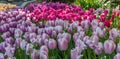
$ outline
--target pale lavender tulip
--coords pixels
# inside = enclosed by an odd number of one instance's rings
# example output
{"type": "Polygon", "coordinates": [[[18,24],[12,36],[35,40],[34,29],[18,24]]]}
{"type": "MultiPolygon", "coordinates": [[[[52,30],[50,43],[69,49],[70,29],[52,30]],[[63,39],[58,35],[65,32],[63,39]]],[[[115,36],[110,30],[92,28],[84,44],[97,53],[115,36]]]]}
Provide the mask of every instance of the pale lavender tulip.
{"type": "Polygon", "coordinates": [[[32,53],[31,54],[31,59],[38,59],[39,53],[38,55],[38,51],[34,49],[32,53]]]}
{"type": "Polygon", "coordinates": [[[16,57],[9,57],[6,59],[16,59],[16,57]]]}
{"type": "Polygon", "coordinates": [[[114,57],[114,59],[120,59],[120,53],[117,53],[114,57]]]}
{"type": "Polygon", "coordinates": [[[96,54],[98,55],[102,53],[103,49],[103,45],[100,41],[96,46],[95,51],[96,54]]]}
{"type": "Polygon", "coordinates": [[[83,28],[80,26],[77,27],[77,32],[79,32],[83,31],[83,28]]]}
{"type": "Polygon", "coordinates": [[[36,43],[37,41],[37,37],[36,33],[31,33],[30,32],[29,37],[31,43],[36,43]]]}
{"type": "Polygon", "coordinates": [[[18,38],[22,36],[23,32],[23,31],[19,29],[15,29],[14,36],[16,38],[18,38]]]}
{"type": "Polygon", "coordinates": [[[42,45],[40,49],[40,53],[41,52],[43,51],[48,53],[48,49],[46,45],[42,45]]]}
{"type": "Polygon", "coordinates": [[[103,30],[99,27],[98,28],[97,26],[96,31],[98,34],[98,36],[102,38],[105,37],[105,34],[103,30]]]}
{"type": "Polygon", "coordinates": [[[27,41],[23,40],[20,42],[20,47],[23,51],[24,50],[26,49],[27,41]]]}
{"type": "Polygon", "coordinates": [[[42,34],[42,39],[45,40],[43,39],[48,39],[49,37],[49,35],[45,33],[42,34]]]}
{"type": "Polygon", "coordinates": [[[109,33],[110,35],[109,39],[113,40],[117,38],[119,34],[117,29],[113,28],[112,31],[111,29],[109,33]]]}
{"type": "Polygon", "coordinates": [[[71,36],[69,33],[64,33],[62,34],[64,39],[65,37],[68,41],[69,42],[70,42],[71,36]]]}
{"type": "Polygon", "coordinates": [[[4,53],[9,57],[13,57],[15,52],[15,48],[9,45],[6,47],[5,48],[6,52],[4,53]]]}
{"type": "Polygon", "coordinates": [[[104,50],[106,54],[110,54],[115,50],[116,46],[114,42],[115,41],[110,40],[106,40],[104,43],[104,50]]]}
{"type": "Polygon", "coordinates": [[[6,42],[10,44],[11,45],[13,45],[15,43],[13,38],[11,37],[7,38],[6,37],[5,42],[6,42]]]}
{"type": "Polygon", "coordinates": [[[80,31],[79,34],[78,38],[81,39],[83,39],[85,35],[85,32],[84,31],[80,31]]]}
{"type": "Polygon", "coordinates": [[[5,55],[2,53],[0,53],[0,59],[5,59],[5,55]]]}
{"type": "Polygon", "coordinates": [[[48,35],[51,35],[54,28],[52,27],[47,27],[46,26],[45,31],[48,35]]]}
{"type": "Polygon", "coordinates": [[[78,38],[79,34],[80,33],[74,33],[73,37],[74,41],[75,43],[78,38]]]}
{"type": "Polygon", "coordinates": [[[56,48],[57,44],[56,40],[52,39],[49,39],[48,44],[49,49],[54,50],[56,48]]]}
{"type": "Polygon", "coordinates": [[[39,30],[38,28],[37,34],[41,34],[45,32],[44,28],[40,28],[39,30]]]}
{"type": "Polygon", "coordinates": [[[39,59],[48,59],[48,58],[47,54],[43,51],[42,52],[41,50],[39,59]]]}
{"type": "Polygon", "coordinates": [[[68,40],[65,38],[60,38],[62,39],[58,39],[58,46],[61,51],[63,51],[67,50],[68,46],[68,40]]]}
{"type": "Polygon", "coordinates": [[[48,39],[44,39],[43,43],[44,41],[44,45],[48,46],[49,39],[48,41],[48,39]]]}
{"type": "Polygon", "coordinates": [[[81,21],[81,25],[87,33],[88,29],[89,30],[90,25],[90,21],[88,20],[84,20],[86,21],[81,21]]]}
{"type": "Polygon", "coordinates": [[[96,20],[92,20],[91,24],[93,32],[94,30],[95,32],[95,30],[98,26],[98,21],[96,20]]]}
{"type": "Polygon", "coordinates": [[[5,39],[10,37],[11,36],[10,32],[6,32],[2,34],[1,36],[5,41],[5,39]]]}
{"type": "Polygon", "coordinates": [[[63,27],[59,25],[57,26],[54,27],[54,28],[57,33],[62,33],[63,31],[63,27]]]}
{"type": "Polygon", "coordinates": [[[30,33],[29,32],[25,32],[23,36],[26,41],[29,41],[30,40],[29,35],[30,37],[30,33]]]}
{"type": "Polygon", "coordinates": [[[118,42],[116,51],[119,53],[120,53],[120,42],[119,44],[118,42]]]}
{"type": "Polygon", "coordinates": [[[33,45],[29,43],[26,45],[26,54],[29,55],[32,53],[33,53],[33,45]]]}
{"type": "Polygon", "coordinates": [[[81,49],[80,51],[78,47],[74,48],[72,51],[71,49],[70,55],[71,59],[77,59],[82,57],[80,57],[81,53],[81,49]]]}
{"type": "Polygon", "coordinates": [[[79,39],[77,39],[75,43],[75,47],[77,47],[82,50],[86,49],[87,47],[84,42],[79,39]]]}
{"type": "Polygon", "coordinates": [[[57,32],[56,31],[52,31],[51,37],[56,38],[57,36],[57,32]]]}
{"type": "Polygon", "coordinates": [[[99,26],[102,30],[104,27],[104,23],[103,22],[99,22],[99,26]]]}
{"type": "Polygon", "coordinates": [[[15,43],[18,48],[20,45],[21,40],[22,42],[22,38],[16,38],[15,43]]]}

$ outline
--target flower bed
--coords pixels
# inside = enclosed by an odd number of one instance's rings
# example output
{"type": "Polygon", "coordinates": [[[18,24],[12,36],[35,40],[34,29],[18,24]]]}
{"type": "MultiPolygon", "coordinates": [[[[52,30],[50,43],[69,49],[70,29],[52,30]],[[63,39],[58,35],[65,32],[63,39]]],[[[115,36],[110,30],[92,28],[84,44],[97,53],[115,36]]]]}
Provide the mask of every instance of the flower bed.
{"type": "Polygon", "coordinates": [[[98,9],[98,10],[94,10],[92,7],[90,10],[83,10],[81,7],[73,5],[69,5],[61,3],[43,3],[41,4],[31,4],[25,8],[21,8],[13,9],[10,11],[9,10],[0,12],[0,59],[102,59],[100,58],[105,59],[119,59],[120,57],[120,41],[119,43],[120,36],[120,32],[119,28],[115,25],[116,18],[116,13],[118,17],[119,12],[114,12],[113,13],[111,16],[110,20],[107,20],[108,10],[103,10],[98,9]],[[114,28],[114,24],[116,28],[114,28]]]}

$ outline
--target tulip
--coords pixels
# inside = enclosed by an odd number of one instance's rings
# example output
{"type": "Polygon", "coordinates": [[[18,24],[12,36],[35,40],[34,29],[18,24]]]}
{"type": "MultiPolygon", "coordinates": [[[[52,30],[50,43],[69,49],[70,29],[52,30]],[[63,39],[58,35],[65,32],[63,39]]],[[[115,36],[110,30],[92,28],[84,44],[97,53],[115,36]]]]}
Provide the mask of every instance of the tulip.
{"type": "Polygon", "coordinates": [[[12,37],[8,37],[10,38],[6,38],[5,41],[6,42],[10,44],[11,45],[13,45],[15,43],[12,37]]]}
{"type": "Polygon", "coordinates": [[[9,57],[13,57],[15,52],[15,48],[9,45],[6,47],[5,48],[6,52],[4,53],[9,57]]]}
{"type": "Polygon", "coordinates": [[[58,46],[61,51],[63,51],[67,50],[68,46],[68,40],[64,38],[60,38],[62,39],[58,39],[58,46]]]}
{"type": "Polygon", "coordinates": [[[90,21],[88,20],[84,20],[86,21],[81,21],[81,25],[84,29],[85,31],[89,31],[88,30],[90,26],[90,21]]]}
{"type": "Polygon", "coordinates": [[[120,59],[120,53],[117,53],[114,57],[114,59],[120,59]]]}
{"type": "Polygon", "coordinates": [[[72,51],[71,49],[70,55],[71,59],[79,59],[81,57],[79,56],[83,56],[79,54],[81,53],[81,52],[77,46],[76,49],[75,47],[72,51]]]}
{"type": "Polygon", "coordinates": [[[0,53],[0,59],[5,59],[5,57],[3,53],[0,53]]]}
{"type": "Polygon", "coordinates": [[[113,28],[114,29],[110,30],[109,35],[110,33],[110,39],[114,40],[114,39],[118,37],[119,34],[117,29],[113,28]]]}
{"type": "Polygon", "coordinates": [[[99,42],[96,47],[95,49],[95,53],[98,55],[102,53],[103,48],[103,44],[100,42],[99,42]]]}
{"type": "Polygon", "coordinates": [[[110,40],[106,40],[104,43],[104,50],[106,54],[111,54],[114,50],[116,47],[115,43],[113,42],[115,41],[110,40]]]}
{"type": "Polygon", "coordinates": [[[10,37],[11,33],[10,35],[10,32],[5,32],[5,34],[4,32],[2,36],[1,36],[4,40],[9,37],[10,37]]]}
{"type": "Polygon", "coordinates": [[[34,49],[33,52],[32,54],[31,52],[31,59],[38,59],[38,51],[34,49]]]}
{"type": "Polygon", "coordinates": [[[56,48],[57,44],[55,40],[53,39],[49,39],[48,45],[49,49],[54,50],[56,48]]]}
{"type": "Polygon", "coordinates": [[[23,31],[19,29],[15,29],[14,36],[16,38],[18,38],[22,36],[23,32],[23,31]]]}
{"type": "Polygon", "coordinates": [[[75,42],[75,47],[79,47],[79,49],[83,50],[87,48],[87,47],[84,43],[84,42],[79,39],[78,38],[75,42]]]}
{"type": "Polygon", "coordinates": [[[119,44],[118,42],[116,51],[119,53],[120,53],[120,42],[119,44]]]}
{"type": "Polygon", "coordinates": [[[20,48],[23,50],[27,49],[26,48],[27,42],[24,40],[23,39],[20,43],[20,48]]]}
{"type": "Polygon", "coordinates": [[[26,54],[29,55],[32,53],[33,53],[33,45],[28,43],[26,46],[26,54]]]}
{"type": "Polygon", "coordinates": [[[62,26],[55,26],[55,28],[54,28],[56,32],[60,33],[64,31],[63,30],[62,26]]]}

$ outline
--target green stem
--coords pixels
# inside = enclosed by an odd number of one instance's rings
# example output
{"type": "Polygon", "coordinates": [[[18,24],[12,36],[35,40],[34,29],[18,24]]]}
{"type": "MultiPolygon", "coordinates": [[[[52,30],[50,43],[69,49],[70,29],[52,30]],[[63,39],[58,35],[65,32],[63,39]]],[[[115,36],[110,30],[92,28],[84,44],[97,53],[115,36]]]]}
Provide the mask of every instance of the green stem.
{"type": "Polygon", "coordinates": [[[88,59],[91,59],[90,55],[91,53],[90,54],[90,49],[89,47],[87,51],[88,57],[88,59]]]}

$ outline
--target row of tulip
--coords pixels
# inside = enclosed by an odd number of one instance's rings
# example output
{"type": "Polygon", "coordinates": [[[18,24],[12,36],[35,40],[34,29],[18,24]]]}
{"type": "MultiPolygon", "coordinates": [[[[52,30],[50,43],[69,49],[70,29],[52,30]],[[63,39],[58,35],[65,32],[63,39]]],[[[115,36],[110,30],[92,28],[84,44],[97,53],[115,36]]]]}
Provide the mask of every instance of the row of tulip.
{"type": "Polygon", "coordinates": [[[104,10],[102,11],[98,9],[99,10],[95,10],[92,8],[89,10],[83,10],[80,6],[76,6],[72,4],[70,5],[65,4],[61,3],[50,3],[52,2],[48,3],[44,2],[40,4],[38,4],[36,3],[28,5],[26,8],[28,10],[30,10],[30,12],[29,16],[33,21],[38,22],[40,20],[55,20],[57,18],[70,21],[70,22],[77,21],[75,20],[80,21],[85,20],[89,20],[91,21],[95,19],[100,19],[97,21],[101,21],[106,25],[104,26],[110,27],[110,25],[111,25],[116,14],[117,14],[119,17],[120,13],[116,11],[113,11],[113,14],[112,14],[110,19],[108,21],[107,16],[109,12],[109,10],[104,10]],[[100,14],[99,16],[99,12],[101,12],[100,14]]]}

